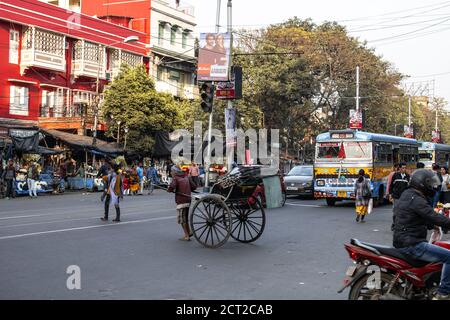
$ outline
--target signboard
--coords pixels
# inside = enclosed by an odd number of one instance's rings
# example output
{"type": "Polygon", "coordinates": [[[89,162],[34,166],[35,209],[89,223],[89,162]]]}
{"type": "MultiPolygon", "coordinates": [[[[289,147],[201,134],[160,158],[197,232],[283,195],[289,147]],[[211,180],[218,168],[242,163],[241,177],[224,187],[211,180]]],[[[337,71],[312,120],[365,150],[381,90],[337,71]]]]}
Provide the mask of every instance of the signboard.
{"type": "Polygon", "coordinates": [[[404,128],[404,137],[413,139],[414,137],[413,126],[411,126],[405,125],[404,128]]]}
{"type": "Polygon", "coordinates": [[[235,139],[236,135],[236,130],[235,132],[236,124],[236,109],[234,108],[226,108],[225,111],[225,118],[226,138],[226,144],[229,145],[236,145],[235,139]]]}
{"type": "Polygon", "coordinates": [[[221,99],[242,99],[242,67],[238,66],[232,66],[231,81],[227,82],[218,82],[216,86],[216,98],[221,99]]]}
{"type": "Polygon", "coordinates": [[[353,109],[351,110],[350,111],[350,115],[349,128],[352,129],[362,129],[363,125],[362,122],[362,113],[361,111],[357,111],[353,109]]]}
{"type": "Polygon", "coordinates": [[[200,36],[200,45],[198,61],[198,68],[197,72],[198,76],[198,81],[228,81],[229,77],[228,73],[229,67],[229,59],[231,38],[229,33],[202,33],[200,36]]]}
{"type": "Polygon", "coordinates": [[[438,130],[433,130],[432,133],[432,142],[436,143],[440,143],[441,141],[441,132],[438,130]]]}

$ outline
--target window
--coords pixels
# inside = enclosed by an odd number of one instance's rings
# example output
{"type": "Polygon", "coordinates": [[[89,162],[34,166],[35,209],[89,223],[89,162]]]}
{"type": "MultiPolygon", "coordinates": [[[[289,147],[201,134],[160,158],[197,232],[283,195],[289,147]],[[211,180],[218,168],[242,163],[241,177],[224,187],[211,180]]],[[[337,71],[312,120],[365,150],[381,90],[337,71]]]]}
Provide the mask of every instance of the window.
{"type": "Polygon", "coordinates": [[[175,45],[176,34],[177,28],[173,27],[172,29],[171,27],[171,32],[170,43],[171,45],[175,45]]]}
{"type": "Polygon", "coordinates": [[[182,48],[185,49],[187,44],[187,38],[188,34],[187,32],[183,32],[182,35],[182,48]]]}
{"type": "Polygon", "coordinates": [[[161,23],[160,25],[159,23],[158,38],[158,43],[159,45],[163,45],[164,33],[164,29],[165,25],[161,23]]]}
{"type": "Polygon", "coordinates": [[[10,38],[9,57],[9,63],[14,64],[18,64],[19,60],[19,31],[14,30],[10,30],[10,38]]]}
{"type": "Polygon", "coordinates": [[[28,116],[29,89],[25,87],[11,86],[10,89],[10,114],[13,115],[21,115],[28,116]]]}

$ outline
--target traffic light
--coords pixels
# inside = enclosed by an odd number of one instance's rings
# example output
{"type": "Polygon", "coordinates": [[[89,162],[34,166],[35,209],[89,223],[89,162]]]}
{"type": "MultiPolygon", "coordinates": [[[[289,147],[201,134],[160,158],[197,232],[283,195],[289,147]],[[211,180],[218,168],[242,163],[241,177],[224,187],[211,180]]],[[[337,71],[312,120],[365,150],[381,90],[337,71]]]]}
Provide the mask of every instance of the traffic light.
{"type": "Polygon", "coordinates": [[[201,105],[202,108],[204,112],[212,112],[213,105],[214,91],[215,89],[213,84],[211,83],[206,82],[202,84],[201,89],[201,93],[200,95],[202,100],[201,105]]]}

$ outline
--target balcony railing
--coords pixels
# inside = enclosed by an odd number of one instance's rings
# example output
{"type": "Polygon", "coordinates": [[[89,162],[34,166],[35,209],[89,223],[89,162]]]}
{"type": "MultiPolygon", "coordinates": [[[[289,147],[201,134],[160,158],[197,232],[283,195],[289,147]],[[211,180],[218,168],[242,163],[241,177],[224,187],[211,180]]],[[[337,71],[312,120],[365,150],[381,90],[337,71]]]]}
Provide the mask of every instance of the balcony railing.
{"type": "Polygon", "coordinates": [[[106,52],[105,48],[96,44],[88,42],[83,40],[80,40],[75,43],[73,54],[72,72],[75,77],[79,77],[84,76],[88,77],[97,78],[97,74],[100,79],[106,79],[106,52]]]}
{"type": "Polygon", "coordinates": [[[55,71],[63,72],[66,70],[65,49],[65,36],[55,33],[41,30],[34,27],[25,27],[23,33],[21,56],[21,71],[22,75],[28,67],[38,67],[48,69],[55,71]]]}

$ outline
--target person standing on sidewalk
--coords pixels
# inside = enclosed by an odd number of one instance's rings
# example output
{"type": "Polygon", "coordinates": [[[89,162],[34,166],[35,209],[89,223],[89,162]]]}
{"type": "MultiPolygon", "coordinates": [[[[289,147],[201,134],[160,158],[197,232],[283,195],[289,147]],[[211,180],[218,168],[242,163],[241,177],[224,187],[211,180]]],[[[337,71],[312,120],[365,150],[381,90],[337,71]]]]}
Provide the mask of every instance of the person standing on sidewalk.
{"type": "Polygon", "coordinates": [[[8,164],[3,173],[2,177],[5,182],[6,186],[6,199],[15,198],[15,195],[14,182],[16,178],[16,170],[14,166],[14,163],[12,159],[9,159],[8,164]]]}
{"type": "Polygon", "coordinates": [[[188,217],[189,209],[191,201],[191,192],[195,190],[197,186],[195,185],[190,177],[185,175],[185,172],[180,168],[174,165],[171,169],[172,181],[167,191],[175,193],[175,198],[177,213],[177,222],[181,225],[184,232],[184,237],[179,239],[183,241],[190,241],[190,237],[193,236],[189,227],[188,217]]]}
{"type": "Polygon", "coordinates": [[[30,198],[36,197],[37,199],[37,184],[36,184],[39,179],[39,176],[37,168],[35,163],[34,162],[29,165],[27,172],[28,179],[27,180],[30,198]]]}
{"type": "Polygon", "coordinates": [[[108,221],[110,202],[114,205],[116,212],[116,217],[112,222],[120,222],[120,205],[119,207],[120,200],[123,200],[123,184],[122,175],[120,172],[120,166],[114,163],[113,168],[113,172],[109,174],[107,180],[105,188],[105,195],[104,199],[105,203],[104,208],[104,217],[101,218],[102,221],[108,221]]]}

